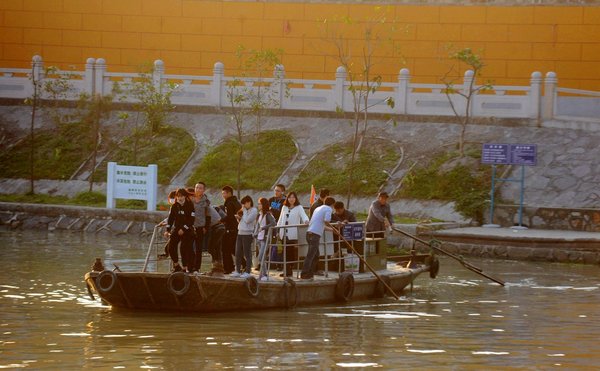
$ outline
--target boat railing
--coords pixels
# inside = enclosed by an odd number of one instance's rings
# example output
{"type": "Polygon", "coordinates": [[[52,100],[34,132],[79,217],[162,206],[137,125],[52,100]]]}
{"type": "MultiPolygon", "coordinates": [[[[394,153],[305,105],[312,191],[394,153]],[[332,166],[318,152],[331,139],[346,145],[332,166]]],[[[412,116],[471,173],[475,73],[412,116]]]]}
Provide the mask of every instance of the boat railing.
{"type": "MultiPolygon", "coordinates": [[[[265,252],[260,263],[262,268],[266,264],[267,271],[270,271],[274,265],[283,265],[283,272],[286,272],[286,267],[291,264],[297,271],[300,269],[308,250],[308,244],[306,240],[306,232],[308,228],[307,224],[277,226],[269,229],[266,239],[267,243],[265,252]],[[286,238],[281,238],[281,235],[285,236],[286,231],[291,228],[297,228],[297,243],[290,244],[286,238]],[[292,248],[298,248],[297,259],[289,260],[286,251],[292,248]],[[281,248],[282,251],[280,260],[274,260],[272,250],[281,248]]],[[[347,250],[340,239],[331,231],[326,229],[319,243],[319,262],[323,263],[323,273],[326,277],[332,269],[338,272],[347,270],[359,272],[358,257],[349,256],[351,252],[344,256],[343,251],[347,250]]],[[[351,223],[334,223],[333,226],[339,228],[345,228],[351,234],[355,231],[361,231],[353,235],[345,236],[345,239],[357,250],[362,250],[363,254],[363,258],[367,258],[372,252],[365,242],[377,239],[377,232],[365,232],[365,222],[353,222],[351,223]],[[360,243],[361,246],[356,246],[360,243]]]]}
{"type": "Polygon", "coordinates": [[[153,268],[155,272],[159,271],[159,262],[164,261],[170,271],[171,259],[160,259],[164,252],[164,247],[168,240],[164,235],[166,227],[163,223],[158,223],[160,224],[155,225],[153,230],[152,237],[151,237],[142,269],[142,272],[147,272],[148,270],[153,268]]]}

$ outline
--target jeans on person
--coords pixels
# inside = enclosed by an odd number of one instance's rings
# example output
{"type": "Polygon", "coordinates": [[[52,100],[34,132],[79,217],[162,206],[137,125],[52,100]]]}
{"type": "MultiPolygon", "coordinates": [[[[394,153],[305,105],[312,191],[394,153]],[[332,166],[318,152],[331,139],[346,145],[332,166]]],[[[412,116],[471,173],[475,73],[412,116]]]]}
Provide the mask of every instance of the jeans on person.
{"type": "Polygon", "coordinates": [[[306,256],[304,262],[303,268],[301,274],[301,278],[312,278],[316,270],[319,256],[319,245],[321,236],[317,234],[310,232],[306,232],[306,238],[308,245],[308,251],[306,256]]]}
{"type": "Polygon", "coordinates": [[[262,239],[264,240],[257,240],[257,242],[259,246],[258,263],[260,266],[260,276],[266,276],[267,268],[267,263],[263,261],[263,257],[264,258],[267,246],[267,242],[266,239],[262,239]]]}
{"type": "Polygon", "coordinates": [[[246,262],[245,267],[245,273],[250,273],[252,265],[252,247],[253,235],[238,235],[237,237],[235,253],[235,270],[241,273],[242,258],[245,258],[246,262]]]}

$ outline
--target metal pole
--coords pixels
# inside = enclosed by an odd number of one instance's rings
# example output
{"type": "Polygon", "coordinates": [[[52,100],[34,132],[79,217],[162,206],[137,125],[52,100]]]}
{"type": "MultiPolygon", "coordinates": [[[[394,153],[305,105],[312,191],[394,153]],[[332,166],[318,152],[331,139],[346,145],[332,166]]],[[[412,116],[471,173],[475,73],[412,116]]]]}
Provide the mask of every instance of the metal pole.
{"type": "Polygon", "coordinates": [[[520,195],[519,216],[519,226],[522,227],[523,214],[524,194],[524,186],[525,170],[525,166],[522,165],[521,168],[520,190],[520,195]]]}
{"type": "Polygon", "coordinates": [[[491,190],[490,191],[490,207],[489,224],[482,225],[484,226],[482,227],[492,228],[496,228],[501,227],[498,225],[493,223],[495,203],[495,197],[494,193],[495,193],[496,171],[496,164],[492,164],[491,190]]]}

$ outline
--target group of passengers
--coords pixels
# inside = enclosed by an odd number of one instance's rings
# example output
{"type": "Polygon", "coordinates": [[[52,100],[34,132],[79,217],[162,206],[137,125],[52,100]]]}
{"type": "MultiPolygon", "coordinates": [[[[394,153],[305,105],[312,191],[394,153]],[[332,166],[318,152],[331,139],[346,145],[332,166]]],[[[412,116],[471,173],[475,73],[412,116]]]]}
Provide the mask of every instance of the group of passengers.
{"type": "MultiPolygon", "coordinates": [[[[285,194],[285,185],[277,184],[274,189],[274,196],[268,199],[260,197],[255,208],[253,199],[249,196],[244,196],[239,202],[231,186],[222,187],[221,192],[224,203],[219,206],[212,206],[205,192],[207,186],[202,182],[198,182],[193,189],[180,188],[169,194],[170,211],[165,223],[166,227],[165,236],[169,239],[165,249],[173,264],[173,272],[181,272],[196,273],[200,271],[202,260],[202,251],[206,248],[212,258],[212,269],[206,274],[214,276],[250,277],[252,270],[252,244],[256,241],[259,264],[257,268],[260,280],[268,280],[267,266],[259,263],[265,261],[265,254],[270,254],[271,260],[277,259],[276,241],[283,243],[286,262],[298,262],[298,229],[293,225],[308,224],[306,239],[308,243],[308,250],[300,277],[304,279],[311,279],[315,276],[319,254],[318,248],[320,239],[329,222],[356,222],[355,214],[345,209],[343,202],[335,202],[328,189],[322,189],[317,200],[312,204],[307,215],[299,200],[298,195],[293,191],[285,194]],[[272,240],[268,241],[270,228],[277,227],[277,233],[272,233],[272,240]],[[181,264],[178,257],[178,248],[181,253],[181,264]]],[[[370,208],[367,220],[367,231],[381,231],[393,222],[386,193],[382,191],[370,208]]],[[[291,277],[293,264],[286,263],[280,276],[291,277]]]]}

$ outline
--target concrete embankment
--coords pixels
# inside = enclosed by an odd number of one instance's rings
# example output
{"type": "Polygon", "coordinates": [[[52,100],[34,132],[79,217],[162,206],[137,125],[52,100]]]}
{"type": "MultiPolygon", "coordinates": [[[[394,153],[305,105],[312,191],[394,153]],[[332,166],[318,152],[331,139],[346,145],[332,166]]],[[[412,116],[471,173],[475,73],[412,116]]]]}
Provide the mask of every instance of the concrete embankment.
{"type": "Polygon", "coordinates": [[[73,206],[3,203],[0,206],[0,223],[8,228],[13,229],[65,230],[80,231],[94,233],[104,232],[116,235],[121,234],[139,234],[152,233],[154,226],[167,216],[166,212],[158,212],[135,210],[123,210],[73,206]]]}
{"type": "MultiPolygon", "coordinates": [[[[471,256],[518,260],[560,262],[594,264],[600,264],[600,237],[593,233],[566,231],[514,231],[509,229],[463,228],[459,223],[433,223],[427,226],[419,225],[396,225],[396,227],[427,241],[432,237],[443,241],[442,247],[449,252],[466,256],[471,256]]],[[[63,230],[78,231],[89,233],[104,233],[112,235],[131,234],[143,235],[152,233],[154,226],[166,217],[167,213],[163,211],[154,212],[137,210],[123,210],[73,206],[0,203],[0,222],[4,228],[13,229],[63,230]]],[[[395,232],[388,236],[387,241],[389,245],[405,248],[410,248],[414,245],[412,240],[395,232]]],[[[415,247],[423,249],[427,247],[416,243],[415,247]]]]}

